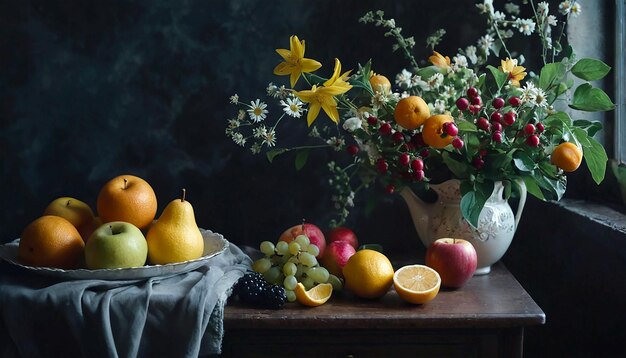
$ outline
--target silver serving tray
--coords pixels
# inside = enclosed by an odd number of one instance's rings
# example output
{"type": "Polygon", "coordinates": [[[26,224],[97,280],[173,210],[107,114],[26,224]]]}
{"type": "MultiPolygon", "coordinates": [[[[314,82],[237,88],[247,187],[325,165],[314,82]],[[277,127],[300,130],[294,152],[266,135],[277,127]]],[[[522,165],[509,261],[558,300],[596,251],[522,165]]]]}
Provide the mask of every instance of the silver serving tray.
{"type": "Polygon", "coordinates": [[[132,268],[104,269],[91,270],[89,269],[78,269],[68,270],[46,267],[37,267],[21,264],[18,260],[18,256],[19,238],[6,244],[0,246],[0,259],[3,259],[9,263],[20,267],[34,273],[70,280],[90,279],[109,280],[134,280],[166,276],[188,272],[194,270],[207,263],[211,259],[223,253],[228,248],[229,243],[221,234],[212,232],[211,230],[200,229],[204,242],[204,249],[203,256],[200,258],[179,263],[160,265],[149,265],[132,268]]]}

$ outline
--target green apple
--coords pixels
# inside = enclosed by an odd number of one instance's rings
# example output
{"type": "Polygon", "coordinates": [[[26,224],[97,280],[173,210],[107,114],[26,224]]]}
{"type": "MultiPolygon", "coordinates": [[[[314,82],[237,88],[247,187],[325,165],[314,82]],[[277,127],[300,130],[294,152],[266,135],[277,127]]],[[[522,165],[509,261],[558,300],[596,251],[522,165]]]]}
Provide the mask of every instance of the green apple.
{"type": "Polygon", "coordinates": [[[148,249],[146,240],[141,230],[132,224],[118,221],[104,224],[97,228],[91,235],[85,246],[85,256],[87,269],[105,269],[139,267],[145,265],[148,249]]]}

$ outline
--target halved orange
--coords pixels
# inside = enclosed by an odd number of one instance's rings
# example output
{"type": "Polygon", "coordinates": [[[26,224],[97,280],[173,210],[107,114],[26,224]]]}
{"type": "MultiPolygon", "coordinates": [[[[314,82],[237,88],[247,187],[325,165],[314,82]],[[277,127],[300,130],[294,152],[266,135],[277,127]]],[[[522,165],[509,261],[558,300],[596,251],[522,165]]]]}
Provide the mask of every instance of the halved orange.
{"type": "Polygon", "coordinates": [[[307,291],[302,283],[298,283],[294,291],[296,296],[297,301],[302,304],[310,307],[314,307],[319,306],[325,303],[332,295],[333,287],[330,283],[319,284],[307,291]]]}
{"type": "Polygon", "coordinates": [[[433,269],[427,266],[415,264],[417,265],[408,265],[401,268],[396,271],[393,278],[394,287],[399,296],[404,300],[410,303],[417,304],[423,304],[435,298],[439,291],[441,284],[441,279],[439,274],[433,269]]]}

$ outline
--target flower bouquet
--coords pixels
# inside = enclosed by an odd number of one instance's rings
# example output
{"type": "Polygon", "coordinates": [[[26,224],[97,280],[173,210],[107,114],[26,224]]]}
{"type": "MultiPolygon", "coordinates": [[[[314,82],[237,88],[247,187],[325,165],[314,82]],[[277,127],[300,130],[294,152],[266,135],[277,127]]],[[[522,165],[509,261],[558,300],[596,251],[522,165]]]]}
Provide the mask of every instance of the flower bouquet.
{"type": "Polygon", "coordinates": [[[426,43],[433,51],[427,63],[420,65],[411,53],[416,44],[413,37],[405,38],[393,19],[386,19],[382,11],[368,12],[359,21],[384,28],[387,36],[397,40],[392,50],[401,52],[410,65],[395,77],[395,86],[385,75],[377,74],[371,60],[344,73],[340,59],[335,59],[333,72],[326,78],[320,73],[321,63],[305,57],[305,41],[291,35],[288,49],[276,49],[282,60],[274,69],[274,74],[290,76],[289,86],[269,84],[266,95],[283,109],[274,117],[263,99],[243,103],[237,95],[231,96],[231,103],[239,107],[237,116],[228,120],[226,134],[240,146],[249,146],[253,154],[265,153],[270,162],[279,155],[294,151],[296,169],[304,166],[312,149],[336,150],[338,158],[328,163],[334,203],[339,215],[335,226],[344,222],[358,192],[378,182],[389,194],[408,186],[418,190],[427,189],[429,184],[455,178],[461,181],[461,210],[464,218],[474,227],[486,201],[492,193],[496,182],[503,182],[507,199],[523,181],[529,193],[542,200],[560,200],[566,189],[566,173],[576,170],[584,159],[594,180],[599,183],[603,180],[607,161],[605,150],[593,137],[602,127],[600,123],[584,119],[583,112],[608,111],[615,107],[607,94],[588,82],[603,78],[611,68],[597,59],[577,58],[572,48],[561,44],[568,19],[581,13],[581,5],[574,1],[562,1],[557,12],[551,13],[547,2],[529,2],[533,18],[521,19],[519,6],[508,2],[502,11],[497,11],[490,0],[486,0],[476,6],[486,20],[486,33],[474,44],[461,49],[451,59],[434,50],[446,32],[442,29],[426,39],[426,43]],[[533,71],[524,67],[524,56],[508,47],[509,40],[516,36],[533,36],[541,45],[540,55],[542,66],[533,71]],[[297,147],[277,147],[281,122],[286,116],[301,120],[310,132],[297,147]]]}

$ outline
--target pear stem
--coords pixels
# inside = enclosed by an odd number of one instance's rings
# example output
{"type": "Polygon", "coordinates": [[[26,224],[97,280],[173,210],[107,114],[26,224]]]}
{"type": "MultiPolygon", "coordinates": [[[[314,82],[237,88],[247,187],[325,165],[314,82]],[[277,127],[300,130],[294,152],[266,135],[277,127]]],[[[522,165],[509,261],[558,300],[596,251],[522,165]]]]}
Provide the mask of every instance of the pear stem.
{"type": "Polygon", "coordinates": [[[186,189],[184,188],[183,187],[182,192],[181,202],[184,202],[185,201],[186,193],[186,189]]]}
{"type": "Polygon", "coordinates": [[[70,205],[71,200],[69,199],[68,198],[66,205],[68,208],[70,205]]]}
{"type": "Polygon", "coordinates": [[[128,180],[125,178],[123,179],[124,183],[123,189],[126,190],[127,188],[127,186],[128,180]]]}

